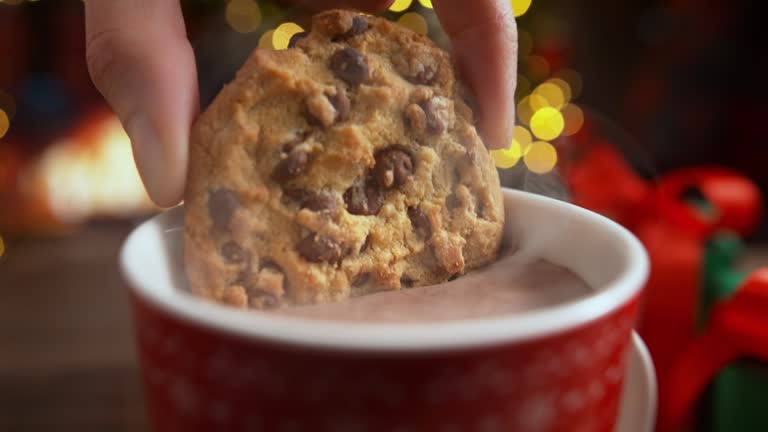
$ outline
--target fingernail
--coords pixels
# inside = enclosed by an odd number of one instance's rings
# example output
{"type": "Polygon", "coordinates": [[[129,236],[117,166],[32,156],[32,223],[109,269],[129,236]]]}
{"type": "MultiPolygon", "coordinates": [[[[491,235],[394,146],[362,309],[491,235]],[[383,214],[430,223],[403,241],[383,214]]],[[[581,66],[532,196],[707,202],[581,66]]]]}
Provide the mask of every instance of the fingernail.
{"type": "Polygon", "coordinates": [[[135,162],[145,187],[151,199],[160,206],[171,206],[176,204],[178,200],[173,197],[172,185],[168,185],[168,162],[163,145],[158,136],[157,130],[146,113],[141,112],[131,116],[124,124],[131,141],[135,162]]]}
{"type": "Polygon", "coordinates": [[[514,121],[505,120],[499,121],[497,117],[495,124],[490,122],[494,121],[490,119],[481,123],[481,134],[488,139],[487,146],[491,149],[501,149],[508,148],[512,142],[514,127],[514,121]]]}

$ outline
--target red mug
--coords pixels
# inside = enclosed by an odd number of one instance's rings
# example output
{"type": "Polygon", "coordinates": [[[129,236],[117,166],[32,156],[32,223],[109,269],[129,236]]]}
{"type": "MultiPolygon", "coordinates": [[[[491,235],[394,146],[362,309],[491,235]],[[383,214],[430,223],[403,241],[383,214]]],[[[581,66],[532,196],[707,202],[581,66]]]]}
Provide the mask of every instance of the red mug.
{"type": "MultiPolygon", "coordinates": [[[[358,323],[310,320],[235,309],[198,299],[182,289],[183,208],[178,207],[147,221],[127,238],[121,254],[121,268],[131,293],[136,335],[149,414],[155,431],[314,431],[321,432],[404,431],[612,431],[616,426],[629,349],[641,291],[648,274],[648,259],[639,241],[624,228],[604,217],[570,204],[524,192],[504,190],[506,213],[505,236],[521,251],[573,270],[595,289],[590,296],[543,309],[483,319],[405,323],[358,323]]],[[[633,430],[648,432],[654,419],[646,419],[633,430]]]]}

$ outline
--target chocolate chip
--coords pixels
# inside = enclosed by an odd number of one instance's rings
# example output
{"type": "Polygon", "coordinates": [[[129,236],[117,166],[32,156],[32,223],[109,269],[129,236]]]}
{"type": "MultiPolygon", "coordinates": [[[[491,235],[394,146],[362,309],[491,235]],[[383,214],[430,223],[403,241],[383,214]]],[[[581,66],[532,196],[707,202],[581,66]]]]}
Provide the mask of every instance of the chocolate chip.
{"type": "Polygon", "coordinates": [[[419,207],[409,207],[407,211],[412,226],[415,232],[425,237],[431,236],[431,223],[429,218],[425,212],[419,207]]]}
{"type": "Polygon", "coordinates": [[[357,85],[369,80],[369,68],[364,55],[354,48],[346,47],[335,52],[331,58],[330,63],[330,68],[337,77],[352,85],[357,85]]]}
{"type": "Polygon", "coordinates": [[[240,263],[246,260],[247,255],[246,251],[241,248],[235,241],[227,241],[221,248],[221,254],[224,258],[224,259],[230,263],[240,263]]]}
{"type": "Polygon", "coordinates": [[[359,253],[362,253],[369,249],[372,241],[371,238],[372,237],[369,233],[366,237],[366,238],[359,251],[359,253]]]}
{"type": "Polygon", "coordinates": [[[273,171],[271,176],[273,180],[279,183],[282,183],[303,173],[307,168],[309,164],[309,157],[307,153],[299,149],[295,149],[279,162],[273,171]]]}
{"type": "Polygon", "coordinates": [[[296,33],[292,36],[291,37],[288,44],[288,48],[293,48],[295,47],[297,42],[302,39],[308,36],[308,32],[300,32],[296,33]]]}
{"type": "Polygon", "coordinates": [[[482,202],[478,202],[476,206],[476,212],[479,218],[486,220],[490,220],[488,217],[486,209],[486,205],[482,202]]]}
{"type": "Polygon", "coordinates": [[[301,188],[291,187],[283,187],[283,195],[288,197],[297,202],[302,203],[311,196],[311,192],[301,188]]]}
{"type": "Polygon", "coordinates": [[[296,146],[304,142],[308,136],[310,132],[302,130],[300,130],[295,133],[294,137],[284,143],[282,147],[281,151],[286,154],[290,153],[294,150],[296,146]]]}
{"type": "Polygon", "coordinates": [[[383,204],[383,195],[381,190],[375,185],[369,182],[364,185],[360,184],[351,187],[346,190],[343,196],[346,206],[348,212],[355,215],[377,215],[383,204]]]}
{"type": "Polygon", "coordinates": [[[218,189],[209,193],[208,205],[208,209],[215,229],[222,230],[227,230],[232,217],[235,211],[240,205],[237,197],[234,192],[228,189],[218,189]]]}
{"type": "Polygon", "coordinates": [[[458,274],[451,274],[453,275],[449,276],[448,281],[452,281],[457,279],[460,275],[460,274],[456,273],[458,274]]]}
{"type": "Polygon", "coordinates": [[[304,108],[304,116],[309,124],[315,126],[330,127],[334,122],[343,121],[347,119],[350,111],[350,101],[343,87],[337,87],[334,94],[330,94],[314,93],[306,98],[304,108]]]}
{"type": "Polygon", "coordinates": [[[401,287],[408,288],[410,288],[414,286],[415,282],[412,278],[406,275],[402,275],[404,276],[401,276],[400,281],[401,287]]]}
{"type": "Polygon", "coordinates": [[[433,66],[427,65],[422,65],[416,73],[408,78],[412,83],[422,85],[427,85],[431,84],[434,80],[436,76],[436,70],[433,66]]]}
{"type": "Polygon", "coordinates": [[[340,243],[333,239],[314,233],[307,236],[299,242],[296,246],[298,253],[305,259],[310,262],[318,263],[322,262],[331,263],[338,263],[343,257],[344,251],[340,243]]]}
{"type": "Polygon", "coordinates": [[[261,258],[260,263],[260,270],[267,269],[273,270],[281,273],[285,273],[284,272],[281,266],[273,260],[271,258],[265,257],[266,258],[261,258]]]}
{"type": "Polygon", "coordinates": [[[367,19],[362,16],[358,15],[353,17],[351,27],[346,32],[336,35],[332,38],[332,42],[336,42],[343,41],[363,33],[368,30],[368,23],[367,19]]]}
{"type": "Polygon", "coordinates": [[[247,291],[251,297],[249,302],[257,304],[255,305],[265,309],[273,309],[279,306],[279,302],[275,296],[271,293],[261,290],[251,288],[247,291]]]}
{"type": "Polygon", "coordinates": [[[345,121],[348,117],[350,112],[351,104],[349,98],[345,89],[341,87],[337,87],[335,95],[327,96],[330,102],[336,110],[336,121],[345,121]]]}
{"type": "Polygon", "coordinates": [[[351,286],[355,287],[359,287],[365,284],[370,280],[371,274],[370,272],[361,272],[356,275],[353,279],[351,283],[351,286]]]}
{"type": "Polygon", "coordinates": [[[329,192],[322,192],[315,194],[310,194],[302,201],[301,206],[310,210],[317,212],[324,212],[335,218],[339,212],[339,207],[335,196],[329,192]]]}
{"type": "Polygon", "coordinates": [[[431,133],[436,134],[440,134],[444,132],[447,127],[445,119],[441,115],[434,99],[430,99],[419,104],[425,112],[427,130],[431,133]]]}
{"type": "Polygon", "coordinates": [[[449,210],[453,210],[461,206],[461,202],[454,192],[452,194],[447,197],[446,196],[445,205],[449,210]]]}
{"type": "Polygon", "coordinates": [[[274,295],[267,293],[265,293],[261,298],[263,302],[263,307],[269,309],[273,309],[279,306],[279,302],[274,295]]]}
{"type": "Polygon", "coordinates": [[[469,160],[470,164],[475,164],[478,162],[478,158],[477,153],[474,149],[465,149],[467,158],[469,160]]]}
{"type": "Polygon", "coordinates": [[[410,155],[403,150],[396,148],[388,148],[378,152],[375,156],[376,163],[373,170],[373,176],[379,185],[384,188],[398,187],[404,184],[410,179],[413,174],[413,163],[410,155]]]}

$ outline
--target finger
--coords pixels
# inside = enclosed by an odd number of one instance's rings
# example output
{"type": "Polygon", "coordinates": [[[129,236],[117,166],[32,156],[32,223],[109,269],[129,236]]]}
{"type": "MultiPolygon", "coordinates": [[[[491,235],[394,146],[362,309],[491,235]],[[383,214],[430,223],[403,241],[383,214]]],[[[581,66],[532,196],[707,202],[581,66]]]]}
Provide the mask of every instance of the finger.
{"type": "Polygon", "coordinates": [[[384,11],[395,1],[393,0],[293,0],[293,3],[306,8],[314,10],[320,10],[332,8],[352,8],[372,13],[384,11]]]}
{"type": "Polygon", "coordinates": [[[193,52],[187,38],[179,0],[96,0],[86,2],[87,59],[90,73],[96,86],[115,111],[130,137],[137,166],[150,197],[159,205],[172,206],[182,199],[186,175],[189,134],[192,122],[198,110],[198,86],[193,52]]]}
{"type": "Polygon", "coordinates": [[[443,27],[451,40],[459,69],[463,79],[473,91],[479,107],[479,127],[485,141],[490,148],[505,148],[510,145],[514,127],[515,111],[514,97],[517,73],[517,32],[514,17],[509,0],[474,0],[470,7],[465,0],[434,0],[434,7],[443,27]]]}

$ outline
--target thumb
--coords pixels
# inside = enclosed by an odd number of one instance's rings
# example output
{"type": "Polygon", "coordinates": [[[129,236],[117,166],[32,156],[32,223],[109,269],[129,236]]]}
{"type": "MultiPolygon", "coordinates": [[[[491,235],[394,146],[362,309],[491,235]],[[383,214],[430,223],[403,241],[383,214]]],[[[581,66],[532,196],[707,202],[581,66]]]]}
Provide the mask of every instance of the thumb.
{"type": "Polygon", "coordinates": [[[198,86],[193,51],[187,39],[179,1],[173,0],[99,1],[86,1],[87,62],[93,82],[119,117],[131,140],[136,164],[149,195],[159,205],[172,207],[182,199],[186,176],[189,133],[198,108],[198,86]]]}
{"type": "Polygon", "coordinates": [[[435,10],[452,43],[460,71],[473,91],[479,105],[479,128],[489,148],[505,148],[510,145],[514,128],[515,110],[514,94],[516,85],[518,44],[516,24],[509,0],[477,0],[470,3],[462,0],[434,0],[435,10]]]}

